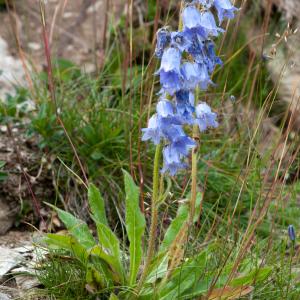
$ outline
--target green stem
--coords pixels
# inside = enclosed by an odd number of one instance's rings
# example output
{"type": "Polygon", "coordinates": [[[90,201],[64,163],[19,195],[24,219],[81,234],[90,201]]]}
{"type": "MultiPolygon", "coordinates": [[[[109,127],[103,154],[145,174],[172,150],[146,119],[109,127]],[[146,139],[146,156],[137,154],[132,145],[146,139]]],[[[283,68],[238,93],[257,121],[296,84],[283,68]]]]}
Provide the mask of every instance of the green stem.
{"type": "Polygon", "coordinates": [[[155,249],[156,236],[158,219],[158,207],[157,203],[159,199],[159,172],[161,156],[162,149],[162,145],[160,143],[156,148],[155,156],[154,160],[153,181],[153,188],[151,206],[151,221],[149,238],[148,249],[144,268],[138,286],[138,292],[139,292],[148,274],[149,269],[153,256],[155,249]]]}
{"type": "MultiPolygon", "coordinates": [[[[190,205],[189,224],[190,228],[193,224],[193,221],[195,213],[196,202],[197,194],[197,154],[198,150],[196,146],[192,152],[192,164],[191,183],[191,192],[190,205]]],[[[198,141],[199,137],[198,133],[198,129],[197,125],[194,125],[193,130],[193,137],[195,141],[198,141]]]]}

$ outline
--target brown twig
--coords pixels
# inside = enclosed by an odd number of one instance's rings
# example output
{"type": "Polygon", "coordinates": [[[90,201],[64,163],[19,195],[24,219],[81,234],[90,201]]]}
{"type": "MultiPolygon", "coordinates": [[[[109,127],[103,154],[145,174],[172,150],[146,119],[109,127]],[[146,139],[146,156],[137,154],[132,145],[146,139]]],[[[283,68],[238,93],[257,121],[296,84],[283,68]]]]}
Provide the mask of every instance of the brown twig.
{"type": "Polygon", "coordinates": [[[52,68],[52,64],[48,37],[46,24],[45,9],[44,4],[42,0],[40,0],[40,8],[41,18],[43,33],[43,37],[45,52],[45,54],[47,62],[47,66],[48,84],[50,95],[53,103],[55,107],[55,112],[57,120],[64,132],[73,151],[80,168],[86,184],[88,185],[88,179],[86,175],[85,171],[78,154],[76,149],[71,139],[59,114],[58,109],[57,101],[55,93],[55,89],[52,68]]]}

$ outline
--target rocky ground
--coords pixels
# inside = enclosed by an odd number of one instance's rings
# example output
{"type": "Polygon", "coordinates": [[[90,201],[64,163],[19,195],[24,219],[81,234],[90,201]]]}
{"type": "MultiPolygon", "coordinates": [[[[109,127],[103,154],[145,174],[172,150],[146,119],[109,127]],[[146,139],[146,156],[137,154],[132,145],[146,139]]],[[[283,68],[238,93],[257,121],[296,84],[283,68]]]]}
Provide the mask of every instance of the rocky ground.
{"type": "MultiPolygon", "coordinates": [[[[29,139],[18,124],[11,124],[11,129],[1,124],[0,129],[0,160],[6,163],[5,168],[10,170],[9,178],[4,183],[0,183],[0,300],[22,298],[28,289],[36,286],[37,282],[30,275],[37,260],[37,255],[33,250],[32,243],[33,231],[25,222],[31,223],[30,216],[20,224],[21,231],[9,231],[19,222],[18,216],[24,208],[23,203],[32,200],[31,188],[37,199],[45,199],[50,197],[53,190],[51,186],[51,175],[47,169],[47,163],[37,149],[36,141],[29,139]],[[28,180],[23,180],[26,175],[28,180]]],[[[101,65],[104,51],[105,22],[106,16],[113,17],[109,19],[117,23],[117,18],[124,9],[123,1],[89,0],[47,0],[46,5],[46,18],[53,56],[72,60],[86,71],[91,72],[101,65]],[[109,11],[106,7],[109,2],[109,11]]],[[[0,101],[5,101],[8,94],[14,95],[15,91],[15,85],[27,85],[24,64],[28,71],[40,71],[44,69],[45,63],[44,50],[42,40],[42,30],[39,4],[37,0],[14,0],[15,6],[11,6],[9,14],[4,8],[0,12],[1,23],[6,25],[0,27],[0,101]]],[[[29,108],[34,106],[34,101],[30,101],[29,108]]]]}

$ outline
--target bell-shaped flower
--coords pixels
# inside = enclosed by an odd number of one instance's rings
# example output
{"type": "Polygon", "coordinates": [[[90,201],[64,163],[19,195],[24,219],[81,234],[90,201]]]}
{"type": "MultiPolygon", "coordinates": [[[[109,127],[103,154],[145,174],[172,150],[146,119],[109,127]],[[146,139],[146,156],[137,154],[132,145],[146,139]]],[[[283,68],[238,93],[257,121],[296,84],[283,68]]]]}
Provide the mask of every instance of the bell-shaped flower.
{"type": "Polygon", "coordinates": [[[186,135],[181,125],[174,125],[170,124],[172,125],[162,127],[162,131],[164,136],[168,141],[172,143],[178,140],[184,136],[186,135]]]}
{"type": "Polygon", "coordinates": [[[205,43],[206,55],[207,55],[206,58],[205,62],[208,68],[209,73],[211,74],[214,70],[216,65],[223,65],[223,63],[221,59],[215,54],[215,46],[213,42],[212,41],[208,41],[205,43]]]}
{"type": "Polygon", "coordinates": [[[158,58],[162,58],[164,50],[169,46],[171,39],[171,34],[166,28],[162,28],[160,29],[159,29],[156,35],[157,41],[155,52],[155,54],[158,58]]]}
{"type": "Polygon", "coordinates": [[[213,15],[210,11],[206,11],[202,13],[201,14],[201,21],[202,27],[205,31],[207,35],[207,37],[210,36],[218,36],[219,34],[219,32],[224,32],[224,30],[220,28],[216,25],[215,19],[213,15]]]}
{"type": "Polygon", "coordinates": [[[196,62],[201,63],[202,63],[205,56],[205,39],[204,39],[199,35],[195,32],[189,30],[185,32],[185,36],[191,41],[190,45],[187,50],[187,51],[193,58],[196,62]]]}
{"type": "Polygon", "coordinates": [[[187,6],[183,11],[182,16],[183,22],[183,26],[185,31],[190,31],[195,32],[204,38],[208,38],[210,35],[213,36],[218,36],[219,32],[223,32],[223,30],[216,25],[215,20],[213,14],[209,11],[200,12],[195,6],[187,6]]]}
{"type": "Polygon", "coordinates": [[[193,115],[195,111],[194,103],[195,101],[193,93],[187,90],[181,90],[177,92],[176,93],[176,98],[175,96],[176,102],[176,107],[177,113],[182,119],[182,123],[192,125],[194,122],[194,115],[193,115]]]}
{"type": "Polygon", "coordinates": [[[235,15],[234,14],[238,9],[232,5],[231,1],[229,0],[214,0],[214,5],[217,11],[217,13],[220,25],[223,22],[224,18],[231,19],[233,19],[235,15]]]}
{"type": "Polygon", "coordinates": [[[212,4],[213,6],[213,1],[215,0],[186,0],[187,3],[194,4],[199,4],[203,6],[203,7],[207,9],[211,8],[212,4]]]}
{"type": "Polygon", "coordinates": [[[182,52],[184,51],[188,51],[189,47],[192,45],[192,41],[184,32],[180,32],[176,31],[171,33],[171,41],[170,45],[178,49],[182,52]]]}
{"type": "Polygon", "coordinates": [[[150,140],[156,145],[158,145],[163,137],[162,134],[161,130],[159,126],[158,118],[157,114],[155,114],[149,119],[148,126],[147,128],[143,128],[142,131],[143,135],[142,136],[142,141],[146,141],[150,140]]]}
{"type": "Polygon", "coordinates": [[[183,169],[187,167],[187,164],[183,162],[182,163],[182,158],[180,154],[178,153],[176,149],[171,146],[173,145],[168,145],[163,149],[163,153],[164,165],[161,171],[163,173],[169,172],[171,176],[173,176],[179,171],[177,170],[183,169]]]}
{"type": "Polygon", "coordinates": [[[179,139],[171,144],[171,146],[176,152],[185,157],[187,157],[189,154],[191,149],[195,147],[196,146],[196,142],[191,138],[186,135],[179,138],[179,139]]]}
{"type": "Polygon", "coordinates": [[[170,101],[164,100],[160,100],[162,101],[159,101],[156,108],[157,112],[157,114],[164,118],[171,117],[169,116],[174,116],[174,106],[170,101]]]}
{"type": "Polygon", "coordinates": [[[216,66],[223,63],[215,52],[215,47],[211,38],[224,31],[217,26],[214,16],[210,10],[214,4],[220,23],[225,18],[232,18],[236,9],[229,0],[185,0],[185,4],[182,14],[183,31],[170,32],[165,27],[157,32],[157,43],[155,53],[157,57],[161,58],[161,65],[157,73],[160,77],[161,89],[160,93],[161,97],[156,107],[156,113],[149,121],[148,128],[143,128],[143,140],[150,140],[156,145],[163,142],[164,146],[163,153],[164,163],[162,171],[174,175],[180,170],[187,167],[186,161],[192,148],[196,146],[196,142],[185,133],[183,126],[197,124],[202,133],[210,127],[214,128],[218,127],[217,116],[206,103],[200,103],[195,109],[195,101],[194,92],[196,88],[207,89],[209,84],[213,84],[210,77],[216,66]]]}
{"type": "Polygon", "coordinates": [[[163,91],[168,93],[172,95],[178,90],[181,88],[182,82],[182,76],[180,72],[181,59],[181,55],[180,50],[172,47],[165,50],[162,57],[160,69],[156,72],[160,75],[160,82],[162,86],[163,91]]]}
{"type": "Polygon", "coordinates": [[[219,124],[218,123],[216,119],[217,119],[217,114],[213,112],[212,111],[210,107],[210,106],[203,102],[196,107],[196,113],[197,119],[196,117],[196,122],[199,127],[200,132],[202,132],[206,130],[210,127],[215,128],[217,128],[219,124]]]}
{"type": "Polygon", "coordinates": [[[192,90],[196,88],[200,82],[200,79],[203,78],[203,74],[201,74],[202,70],[200,69],[199,64],[190,62],[185,62],[182,66],[182,67],[181,71],[184,79],[184,88],[187,90],[192,90]]]}
{"type": "Polygon", "coordinates": [[[199,86],[202,88],[200,89],[206,90],[209,84],[212,82],[209,75],[207,65],[205,64],[201,64],[195,63],[187,62],[182,65],[182,74],[184,78],[184,88],[192,90],[199,86]]]}

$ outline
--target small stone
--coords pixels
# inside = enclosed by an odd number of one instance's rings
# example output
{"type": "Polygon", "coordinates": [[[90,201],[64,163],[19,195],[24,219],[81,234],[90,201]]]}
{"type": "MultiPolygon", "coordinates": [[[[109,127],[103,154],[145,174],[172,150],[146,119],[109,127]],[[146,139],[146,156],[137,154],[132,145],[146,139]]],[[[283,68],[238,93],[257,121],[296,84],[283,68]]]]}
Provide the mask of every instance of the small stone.
{"type": "Polygon", "coordinates": [[[35,51],[37,51],[41,49],[41,45],[37,43],[33,42],[30,42],[27,44],[29,48],[35,51]]]}
{"type": "Polygon", "coordinates": [[[10,300],[11,298],[11,297],[3,293],[0,293],[0,300],[10,300]]]}
{"type": "Polygon", "coordinates": [[[36,277],[34,275],[35,271],[33,269],[25,267],[21,267],[11,271],[12,276],[13,275],[17,285],[20,290],[28,290],[35,287],[39,286],[40,284],[36,277]]]}
{"type": "Polygon", "coordinates": [[[65,18],[65,19],[73,17],[75,15],[71,12],[66,12],[63,14],[63,18],[65,18]]]}
{"type": "Polygon", "coordinates": [[[14,248],[14,252],[15,251],[21,254],[25,254],[29,252],[33,252],[34,250],[34,246],[30,244],[25,244],[27,245],[24,245],[20,247],[14,248]]]}
{"type": "MultiPolygon", "coordinates": [[[[4,235],[13,225],[15,220],[15,214],[12,212],[10,207],[5,203],[3,203],[0,199],[0,235],[4,235]]],[[[1,257],[0,259],[0,266],[1,264],[1,257]]]]}
{"type": "Polygon", "coordinates": [[[3,247],[0,247],[0,254],[1,252],[0,261],[0,280],[2,280],[3,276],[4,276],[11,270],[19,265],[24,259],[22,255],[21,255],[16,251],[15,250],[3,247]]]}

